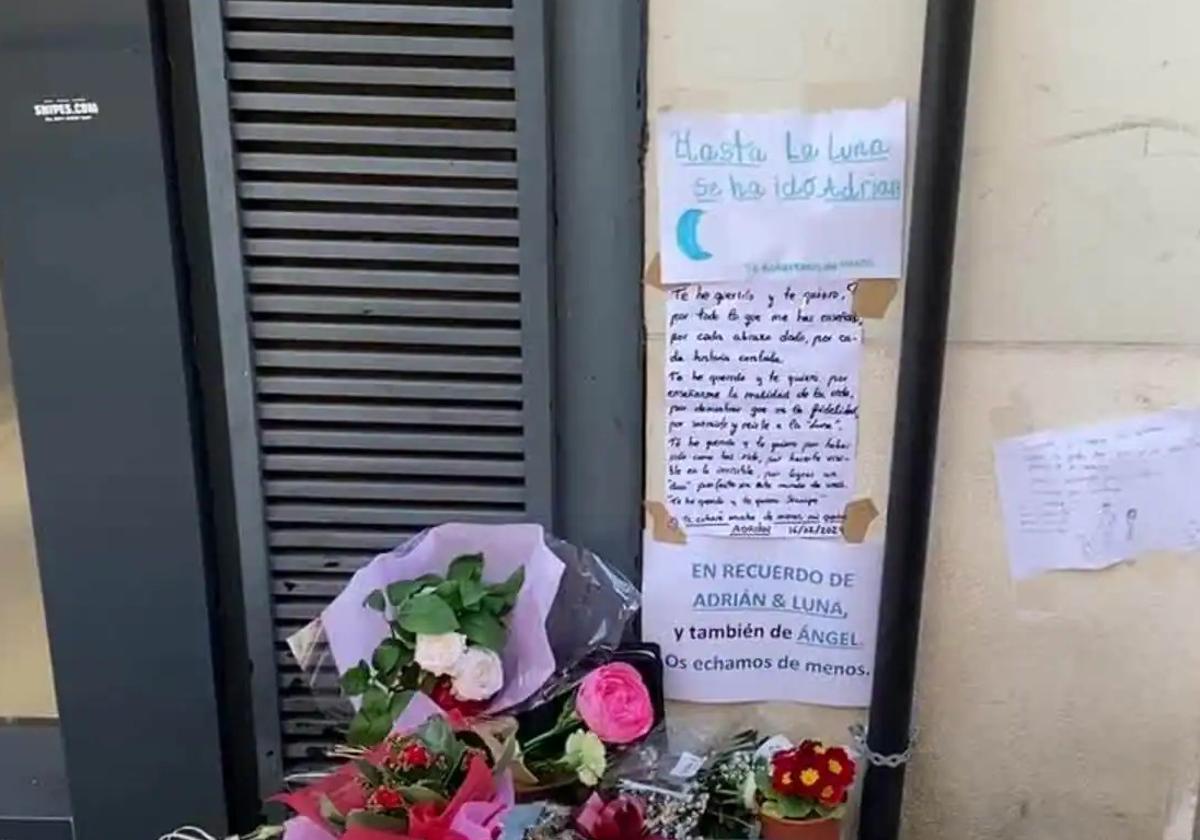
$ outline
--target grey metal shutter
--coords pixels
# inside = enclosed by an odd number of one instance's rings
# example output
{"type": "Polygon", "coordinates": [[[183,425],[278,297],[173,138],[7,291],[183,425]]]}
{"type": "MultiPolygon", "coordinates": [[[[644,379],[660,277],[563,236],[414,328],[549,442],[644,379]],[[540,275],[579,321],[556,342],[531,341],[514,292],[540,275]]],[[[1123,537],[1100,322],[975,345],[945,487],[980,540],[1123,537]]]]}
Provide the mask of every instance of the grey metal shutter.
{"type": "MultiPolygon", "coordinates": [[[[448,520],[492,522],[551,519],[551,480],[547,172],[544,10],[542,0],[376,0],[350,3],[308,0],[224,0],[224,60],[244,286],[223,296],[223,341],[236,369],[239,341],[245,344],[248,409],[240,419],[258,425],[241,436],[244,471],[238,510],[261,516],[261,532],[240,524],[247,611],[264,610],[269,619],[248,615],[262,786],[321,757],[334,738],[282,640],[314,617],[358,565],[424,527],[448,520]],[[238,335],[239,295],[245,323],[238,335]]],[[[335,675],[325,674],[321,686],[334,693],[335,675]]],[[[240,387],[233,368],[226,388],[240,387]]]]}

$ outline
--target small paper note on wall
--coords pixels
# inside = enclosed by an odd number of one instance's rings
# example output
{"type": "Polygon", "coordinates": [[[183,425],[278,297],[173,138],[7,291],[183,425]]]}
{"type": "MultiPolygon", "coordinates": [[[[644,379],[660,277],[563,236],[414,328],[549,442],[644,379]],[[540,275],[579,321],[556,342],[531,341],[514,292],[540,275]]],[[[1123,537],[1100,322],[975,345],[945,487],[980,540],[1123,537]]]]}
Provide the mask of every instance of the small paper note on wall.
{"type": "Polygon", "coordinates": [[[738,281],[759,277],[774,279],[900,277],[906,154],[906,105],[898,99],[881,108],[812,113],[792,111],[753,114],[661,113],[657,122],[662,279],[664,283],[738,281]]]}
{"type": "Polygon", "coordinates": [[[997,442],[994,453],[1013,577],[1020,579],[1053,570],[1093,570],[1107,567],[1145,551],[1200,548],[1200,495],[1195,490],[1200,471],[1200,410],[1173,410],[1097,425],[1046,431],[997,442]]]}
{"type": "Polygon", "coordinates": [[[699,538],[682,545],[665,545],[647,537],[644,550],[644,639],[660,644],[665,666],[665,692],[670,699],[705,702],[789,700],[830,706],[859,707],[869,704],[873,668],[882,563],[881,545],[868,543],[858,545],[802,540],[751,541],[699,538]]]}

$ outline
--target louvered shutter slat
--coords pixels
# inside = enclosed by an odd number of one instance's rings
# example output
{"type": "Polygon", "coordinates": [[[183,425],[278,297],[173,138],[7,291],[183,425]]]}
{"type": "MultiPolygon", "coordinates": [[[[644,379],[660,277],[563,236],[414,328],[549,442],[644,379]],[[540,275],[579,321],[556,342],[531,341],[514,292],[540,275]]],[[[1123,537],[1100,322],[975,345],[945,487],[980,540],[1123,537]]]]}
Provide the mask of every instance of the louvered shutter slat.
{"type": "Polygon", "coordinates": [[[259,313],[314,315],[323,313],[362,316],[387,316],[442,319],[457,318],[480,321],[516,321],[519,317],[519,306],[509,302],[405,299],[401,298],[365,298],[346,296],[328,296],[257,294],[251,298],[252,311],[259,313]]]}
{"type": "Polygon", "coordinates": [[[513,275],[468,274],[458,273],[432,273],[375,270],[316,269],[291,267],[284,268],[258,267],[246,272],[251,286],[294,288],[322,287],[356,289],[410,291],[443,291],[462,292],[517,293],[519,280],[513,275]]]}
{"type": "Polygon", "coordinates": [[[411,458],[382,456],[360,457],[345,456],[272,454],[264,459],[264,468],[269,473],[300,472],[304,473],[343,474],[432,475],[442,477],[471,476],[495,478],[521,478],[523,466],[519,461],[494,460],[490,462],[484,461],[433,457],[411,458]]]}
{"type": "Polygon", "coordinates": [[[273,395],[389,398],[411,400],[428,400],[449,399],[480,402],[520,402],[522,395],[519,384],[456,383],[440,378],[436,380],[392,379],[363,378],[359,379],[341,378],[327,378],[263,374],[259,380],[259,394],[265,396],[273,395]]]}
{"type": "Polygon", "coordinates": [[[237,162],[240,169],[264,172],[286,172],[435,177],[510,179],[516,176],[516,168],[513,162],[440,159],[427,159],[329,155],[273,154],[252,154],[239,154],[237,162]]]}
{"type": "Polygon", "coordinates": [[[225,0],[224,13],[229,19],[252,18],[279,20],[327,21],[362,23],[389,23],[474,26],[509,26],[513,22],[511,9],[495,8],[446,7],[413,5],[383,5],[359,3],[283,2],[279,0],[225,0]]]}
{"type": "Polygon", "coordinates": [[[516,190],[430,187],[270,182],[249,183],[243,182],[239,187],[239,196],[243,199],[270,199],[315,202],[382,203],[401,205],[429,204],[443,206],[489,208],[515,208],[517,204],[516,190]]]}
{"type": "Polygon", "coordinates": [[[430,452],[479,453],[490,455],[500,453],[520,453],[522,448],[521,439],[503,437],[492,434],[481,434],[412,433],[377,431],[355,431],[280,429],[268,425],[263,430],[262,435],[265,445],[298,448],[368,450],[382,449],[393,450],[423,449],[430,452]]]}
{"type": "Polygon", "coordinates": [[[406,215],[398,216],[360,214],[264,211],[248,211],[243,216],[243,225],[248,228],[393,233],[409,233],[478,236],[512,237],[517,235],[517,220],[406,215]]]}
{"type": "Polygon", "coordinates": [[[461,87],[511,89],[514,79],[511,71],[501,70],[360,66],[291,63],[284,65],[245,61],[230,62],[228,74],[231,80],[251,80],[295,83],[304,82],[355,84],[385,84],[403,86],[461,87]]]}
{"type": "Polygon", "coordinates": [[[291,33],[250,31],[234,31],[229,33],[227,43],[228,49],[239,50],[300,52],[365,53],[392,55],[498,58],[513,58],[512,40],[495,38],[447,38],[408,36],[333,34],[318,32],[291,33]]]}
{"type": "Polygon", "coordinates": [[[447,99],[427,97],[413,98],[337,95],[308,95],[284,93],[237,93],[232,96],[233,107],[239,109],[280,112],[420,116],[436,116],[472,118],[512,119],[515,115],[515,105],[511,102],[460,98],[447,99]]]}
{"type": "Polygon", "coordinates": [[[522,422],[520,410],[509,411],[469,408],[462,409],[395,405],[341,405],[263,402],[259,416],[263,420],[340,423],[384,423],[414,425],[435,425],[521,428],[522,422]]]}
{"type": "Polygon", "coordinates": [[[289,351],[285,350],[275,351],[264,349],[256,353],[256,362],[263,368],[365,371],[424,372],[454,374],[520,374],[520,358],[484,354],[468,356],[461,355],[347,352],[289,351]]]}
{"type": "MultiPolygon", "coordinates": [[[[272,549],[316,548],[358,550],[364,553],[382,552],[399,544],[419,530],[415,528],[402,528],[382,529],[360,528],[352,530],[337,528],[304,528],[272,527],[268,534],[268,545],[272,549]]],[[[272,610],[276,621],[285,621],[288,617],[278,612],[281,604],[277,602],[272,610]]]]}

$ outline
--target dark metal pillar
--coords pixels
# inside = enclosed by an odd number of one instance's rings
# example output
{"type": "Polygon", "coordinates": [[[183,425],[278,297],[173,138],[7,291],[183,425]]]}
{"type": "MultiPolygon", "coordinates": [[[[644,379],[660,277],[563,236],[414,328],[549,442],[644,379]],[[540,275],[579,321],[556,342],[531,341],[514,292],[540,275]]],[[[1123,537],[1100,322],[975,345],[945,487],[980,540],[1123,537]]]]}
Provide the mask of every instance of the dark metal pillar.
{"type": "Polygon", "coordinates": [[[220,836],[226,819],[210,618],[205,522],[185,288],[178,251],[160,42],[147,0],[42,0],[7,5],[0,19],[0,256],[15,386],[76,832],[78,840],[155,837],[185,822],[202,825],[220,836]]]}
{"type": "MultiPolygon", "coordinates": [[[[870,750],[887,755],[903,753],[909,743],[925,566],[935,472],[935,461],[955,236],[975,0],[928,0],[907,268],[904,318],[895,420],[879,624],[868,734],[870,750]]],[[[858,840],[893,840],[898,836],[904,788],[905,766],[868,768],[864,784],[858,840]]]]}

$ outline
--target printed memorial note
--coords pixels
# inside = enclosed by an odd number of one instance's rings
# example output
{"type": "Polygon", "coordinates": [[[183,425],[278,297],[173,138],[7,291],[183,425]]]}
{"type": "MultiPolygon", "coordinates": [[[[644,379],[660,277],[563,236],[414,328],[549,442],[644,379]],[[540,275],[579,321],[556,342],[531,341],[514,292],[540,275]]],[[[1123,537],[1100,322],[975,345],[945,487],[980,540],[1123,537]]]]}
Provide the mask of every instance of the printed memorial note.
{"type": "Polygon", "coordinates": [[[865,706],[869,703],[875,647],[882,561],[879,544],[850,544],[804,540],[743,541],[698,537],[683,545],[661,544],[647,536],[644,549],[644,638],[662,646],[666,695],[672,699],[705,702],[786,700],[836,706],[865,706]]]}
{"type": "Polygon", "coordinates": [[[1200,410],[1173,410],[1127,420],[1077,428],[1041,432],[996,443],[995,450],[997,474],[1013,577],[1021,578],[1056,569],[1101,569],[1148,550],[1200,548],[1200,494],[1195,489],[1200,476],[1200,410]]]}
{"type": "Polygon", "coordinates": [[[862,327],[850,312],[846,283],[768,284],[683,286],[670,290],[668,304],[665,421],[667,464],[665,503],[686,531],[731,536],[771,536],[836,537],[852,490],[858,415],[858,374],[862,352],[862,327]]]}
{"type": "Polygon", "coordinates": [[[714,114],[667,112],[659,115],[657,131],[660,208],[660,251],[664,283],[739,281],[759,277],[775,279],[899,277],[901,264],[905,166],[906,110],[904,101],[894,101],[882,108],[811,113],[792,111],[756,114],[714,114]]]}

